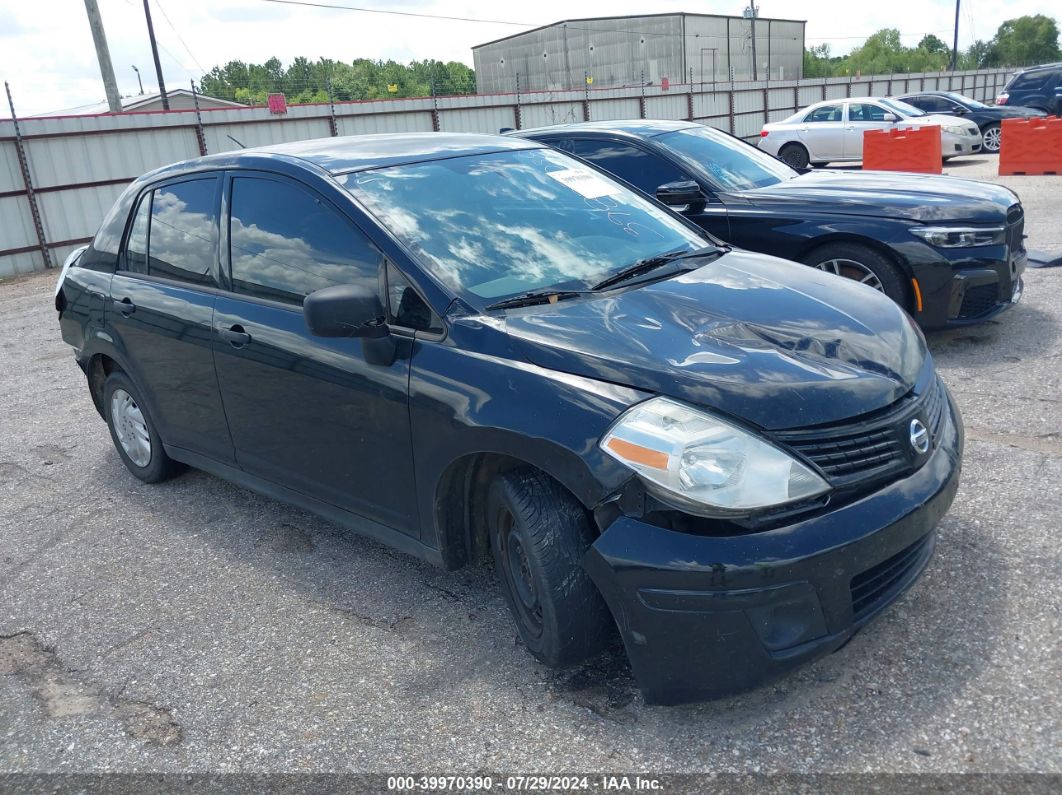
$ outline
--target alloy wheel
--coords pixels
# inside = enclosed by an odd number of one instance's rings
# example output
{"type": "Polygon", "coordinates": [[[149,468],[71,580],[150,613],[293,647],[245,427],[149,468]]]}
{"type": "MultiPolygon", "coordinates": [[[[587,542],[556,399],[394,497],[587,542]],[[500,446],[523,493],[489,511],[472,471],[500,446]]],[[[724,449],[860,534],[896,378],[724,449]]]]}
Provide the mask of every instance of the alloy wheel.
{"type": "Polygon", "coordinates": [[[839,258],[835,258],[818,263],[813,266],[818,269],[854,280],[867,285],[881,292],[885,292],[883,284],[877,275],[865,265],[855,260],[839,258]]]}
{"type": "Polygon", "coordinates": [[[985,130],[983,134],[983,145],[985,150],[991,152],[995,152],[999,151],[1001,142],[1001,128],[996,125],[985,130]]]}

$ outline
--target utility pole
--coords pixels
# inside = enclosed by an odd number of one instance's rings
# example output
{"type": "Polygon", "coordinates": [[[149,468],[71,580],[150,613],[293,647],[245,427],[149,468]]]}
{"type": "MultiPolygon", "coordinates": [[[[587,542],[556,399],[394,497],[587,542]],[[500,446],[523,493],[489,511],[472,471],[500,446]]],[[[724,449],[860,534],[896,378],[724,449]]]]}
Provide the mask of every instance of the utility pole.
{"type": "Polygon", "coordinates": [[[953,45],[950,70],[955,72],[957,65],[957,56],[958,40],[959,22],[960,0],[956,0],[955,16],[953,45]]]}
{"type": "Polygon", "coordinates": [[[751,41],[752,69],[752,80],[757,81],[757,67],[756,44],[756,34],[755,27],[756,13],[755,0],[750,0],[750,19],[751,41]]]}
{"type": "Polygon", "coordinates": [[[113,113],[121,112],[122,107],[109,52],[107,41],[101,17],[96,0],[85,0],[85,5],[94,42],[109,109],[113,113]]]}
{"type": "Polygon", "coordinates": [[[149,37],[156,70],[158,85],[162,103],[164,110],[170,110],[169,102],[164,83],[163,74],[153,27],[149,4],[149,0],[143,2],[149,37]]]}

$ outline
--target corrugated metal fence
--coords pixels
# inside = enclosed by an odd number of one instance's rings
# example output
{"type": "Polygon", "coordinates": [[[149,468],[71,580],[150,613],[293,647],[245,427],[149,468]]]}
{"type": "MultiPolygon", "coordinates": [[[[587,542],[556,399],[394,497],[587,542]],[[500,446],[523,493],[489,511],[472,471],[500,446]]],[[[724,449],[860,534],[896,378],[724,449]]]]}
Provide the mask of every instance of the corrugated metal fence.
{"type": "Polygon", "coordinates": [[[290,107],[284,116],[272,115],[264,108],[228,109],[29,119],[0,121],[0,278],[59,265],[71,249],[89,240],[109,207],[129,181],[155,167],[204,154],[286,141],[355,134],[424,131],[497,132],[502,128],[528,128],[576,121],[640,118],[690,119],[751,139],[757,136],[764,122],[782,119],[804,106],[823,99],[897,94],[921,90],[953,90],[990,102],[1006,83],[1008,70],[988,70],[942,74],[908,74],[779,82],[711,83],[627,88],[386,100],[290,107]]]}

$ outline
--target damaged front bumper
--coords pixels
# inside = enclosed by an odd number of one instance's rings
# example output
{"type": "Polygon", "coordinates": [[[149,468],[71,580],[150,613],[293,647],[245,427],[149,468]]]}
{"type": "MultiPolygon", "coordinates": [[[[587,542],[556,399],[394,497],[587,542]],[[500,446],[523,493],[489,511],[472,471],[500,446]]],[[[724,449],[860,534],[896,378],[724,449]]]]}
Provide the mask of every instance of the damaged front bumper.
{"type": "Polygon", "coordinates": [[[718,537],[681,533],[624,515],[612,522],[587,553],[583,564],[604,596],[618,624],[637,681],[649,703],[670,704],[724,697],[759,685],[840,647],[858,630],[902,594],[918,578],[931,557],[935,542],[935,526],[951,505],[958,485],[963,439],[961,421],[951,399],[941,442],[923,466],[907,477],[833,511],[764,532],[718,537]]]}

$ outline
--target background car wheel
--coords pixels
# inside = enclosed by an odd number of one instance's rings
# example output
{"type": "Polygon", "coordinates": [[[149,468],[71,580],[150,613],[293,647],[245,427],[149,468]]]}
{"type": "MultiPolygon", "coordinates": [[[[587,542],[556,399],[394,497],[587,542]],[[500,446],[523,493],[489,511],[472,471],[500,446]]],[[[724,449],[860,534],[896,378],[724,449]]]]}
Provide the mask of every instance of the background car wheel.
{"type": "Polygon", "coordinates": [[[861,282],[886,294],[902,307],[907,308],[907,299],[906,282],[900,270],[882,254],[871,248],[857,243],[839,242],[825,245],[812,252],[804,261],[807,265],[861,282]]]}
{"type": "Polygon", "coordinates": [[[998,123],[987,125],[982,132],[982,138],[983,150],[990,153],[998,153],[1000,148],[1001,136],[1001,125],[998,123]]]}
{"type": "Polygon", "coordinates": [[[581,565],[581,559],[596,535],[585,510],[562,486],[541,472],[530,469],[520,469],[501,474],[493,483],[488,496],[487,513],[491,548],[503,593],[516,622],[520,635],[530,652],[543,663],[556,668],[574,665],[604,650],[613,632],[613,623],[607,607],[592,581],[581,565]]]}
{"type": "Polygon", "coordinates": [[[814,161],[810,164],[815,168],[823,168],[828,165],[828,161],[814,161]]]}
{"type": "Polygon", "coordinates": [[[181,472],[185,467],[169,458],[166,454],[154,425],[136,389],[128,377],[120,371],[114,371],[107,377],[104,388],[104,406],[106,418],[115,447],[127,468],[138,478],[147,483],[161,482],[181,472]]]}
{"type": "Polygon", "coordinates": [[[809,163],[809,155],[807,150],[803,145],[794,143],[788,143],[783,146],[779,152],[779,158],[789,165],[794,168],[806,168],[809,163]]]}

